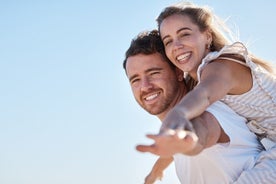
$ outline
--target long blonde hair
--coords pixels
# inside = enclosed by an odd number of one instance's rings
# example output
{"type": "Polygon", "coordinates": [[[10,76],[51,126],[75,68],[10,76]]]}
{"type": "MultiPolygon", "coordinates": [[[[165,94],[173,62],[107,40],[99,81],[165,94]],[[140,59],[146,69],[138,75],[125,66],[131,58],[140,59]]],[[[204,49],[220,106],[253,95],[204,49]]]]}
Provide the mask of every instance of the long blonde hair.
{"type": "MultiPolygon", "coordinates": [[[[226,25],[224,21],[223,21],[213,13],[210,7],[206,6],[198,6],[189,2],[180,2],[166,8],[161,12],[157,18],[157,22],[159,33],[160,31],[160,26],[164,19],[175,14],[188,16],[194,24],[198,26],[201,32],[208,30],[210,30],[212,34],[212,43],[210,47],[210,51],[218,51],[224,47],[224,46],[237,41],[237,37],[234,37],[232,31],[226,25]]],[[[275,68],[273,67],[271,63],[257,57],[250,53],[250,56],[253,62],[261,66],[269,72],[273,74],[276,74],[275,68]]]]}

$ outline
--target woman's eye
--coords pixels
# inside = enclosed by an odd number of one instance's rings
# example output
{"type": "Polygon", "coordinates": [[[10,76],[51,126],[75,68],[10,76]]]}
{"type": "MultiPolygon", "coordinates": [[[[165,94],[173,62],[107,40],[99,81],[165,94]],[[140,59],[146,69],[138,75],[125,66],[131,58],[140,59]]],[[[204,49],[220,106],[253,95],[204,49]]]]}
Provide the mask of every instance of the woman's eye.
{"type": "Polygon", "coordinates": [[[163,42],[165,46],[169,45],[172,41],[171,40],[167,40],[163,42]]]}
{"type": "Polygon", "coordinates": [[[183,33],[179,35],[181,36],[179,37],[183,37],[188,36],[191,34],[189,33],[183,33]]]}

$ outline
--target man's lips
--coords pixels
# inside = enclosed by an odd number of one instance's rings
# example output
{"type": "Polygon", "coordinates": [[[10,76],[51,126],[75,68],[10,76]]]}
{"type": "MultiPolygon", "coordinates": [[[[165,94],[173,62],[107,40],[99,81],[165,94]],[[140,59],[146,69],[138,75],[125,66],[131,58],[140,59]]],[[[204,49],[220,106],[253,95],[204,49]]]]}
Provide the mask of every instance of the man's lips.
{"type": "Polygon", "coordinates": [[[157,99],[160,94],[161,94],[160,90],[159,92],[155,92],[150,94],[147,94],[147,95],[143,97],[144,101],[148,103],[151,102],[152,102],[156,99],[157,99]]]}

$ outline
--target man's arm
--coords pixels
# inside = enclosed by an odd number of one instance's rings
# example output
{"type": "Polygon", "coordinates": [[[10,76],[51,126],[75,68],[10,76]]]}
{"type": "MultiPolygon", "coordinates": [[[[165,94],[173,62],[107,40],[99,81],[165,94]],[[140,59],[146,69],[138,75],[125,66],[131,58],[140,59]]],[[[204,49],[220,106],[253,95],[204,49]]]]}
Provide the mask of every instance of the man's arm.
{"type": "Polygon", "coordinates": [[[217,143],[224,142],[228,142],[229,140],[228,136],[224,132],[216,118],[212,114],[208,112],[204,112],[201,116],[193,119],[192,122],[196,133],[192,132],[178,129],[174,131],[172,129],[169,134],[147,135],[147,137],[154,140],[154,144],[150,145],[138,145],[136,150],[143,152],[147,152],[164,157],[170,157],[177,153],[182,153],[186,155],[195,155],[199,153],[203,150],[217,143]]]}
{"type": "Polygon", "coordinates": [[[153,184],[155,181],[160,180],[162,179],[163,175],[163,171],[170,165],[173,160],[173,157],[165,158],[159,157],[157,161],[155,163],[151,171],[147,176],[145,179],[145,184],[153,184]]]}

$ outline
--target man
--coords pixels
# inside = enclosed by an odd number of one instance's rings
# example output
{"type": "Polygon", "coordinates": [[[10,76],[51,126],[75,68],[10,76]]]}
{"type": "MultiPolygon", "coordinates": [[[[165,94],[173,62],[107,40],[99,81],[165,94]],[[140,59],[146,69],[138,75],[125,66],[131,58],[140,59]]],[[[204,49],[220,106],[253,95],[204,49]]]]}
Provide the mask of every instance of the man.
{"type": "MultiPolygon", "coordinates": [[[[160,158],[156,163],[151,172],[146,179],[146,184],[153,183],[157,179],[162,176],[162,172],[173,159],[175,163],[177,175],[181,183],[208,183],[212,184],[217,183],[232,183],[237,179],[244,169],[250,169],[254,164],[254,159],[262,149],[255,135],[248,130],[245,123],[245,119],[239,116],[227,106],[217,101],[205,112],[200,116],[192,120],[192,124],[189,122],[183,122],[181,127],[172,127],[166,131],[162,131],[159,135],[147,135],[156,142],[152,145],[141,145],[137,146],[137,150],[143,152],[149,152],[160,156],[160,158]]],[[[187,90],[182,72],[171,64],[165,55],[163,45],[157,31],[145,32],[138,35],[137,38],[133,39],[129,48],[126,52],[126,57],[123,65],[131,86],[132,91],[135,98],[139,105],[152,115],[156,115],[162,122],[169,110],[177,104],[187,92],[187,90]]]]}

